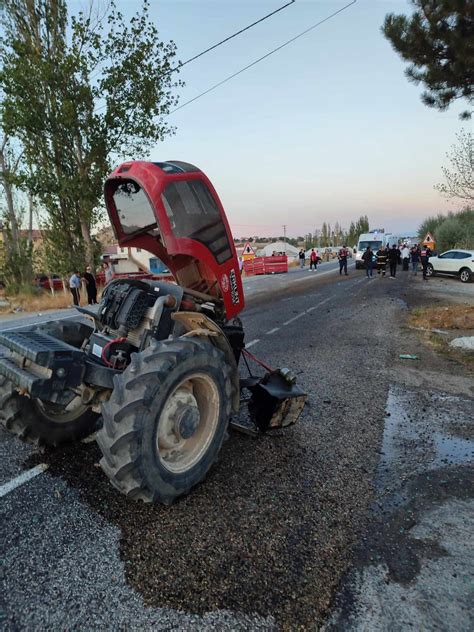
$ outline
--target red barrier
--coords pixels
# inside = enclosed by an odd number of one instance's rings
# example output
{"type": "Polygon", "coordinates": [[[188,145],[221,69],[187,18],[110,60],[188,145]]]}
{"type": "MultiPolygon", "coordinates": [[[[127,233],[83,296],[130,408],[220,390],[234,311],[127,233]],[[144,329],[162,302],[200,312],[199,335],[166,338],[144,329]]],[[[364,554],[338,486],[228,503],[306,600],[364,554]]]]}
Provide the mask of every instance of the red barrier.
{"type": "Polygon", "coordinates": [[[243,268],[246,276],[281,273],[288,273],[288,260],[287,256],[282,256],[261,257],[257,257],[251,260],[244,261],[244,266],[243,268]]]}
{"type": "Polygon", "coordinates": [[[264,274],[288,273],[288,259],[286,255],[284,256],[275,256],[267,257],[263,258],[264,268],[264,274]]]}

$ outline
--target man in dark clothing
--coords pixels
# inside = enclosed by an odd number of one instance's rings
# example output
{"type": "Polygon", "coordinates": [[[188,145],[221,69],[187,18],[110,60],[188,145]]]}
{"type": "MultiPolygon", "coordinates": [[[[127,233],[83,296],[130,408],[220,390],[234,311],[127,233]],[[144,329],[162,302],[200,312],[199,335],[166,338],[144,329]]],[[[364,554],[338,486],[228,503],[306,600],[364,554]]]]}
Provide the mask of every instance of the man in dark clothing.
{"type": "Polygon", "coordinates": [[[388,258],[390,266],[390,278],[396,278],[396,273],[398,261],[400,254],[398,249],[394,243],[391,248],[388,252],[388,258]]]}
{"type": "Polygon", "coordinates": [[[363,253],[362,258],[364,262],[366,271],[366,276],[369,278],[373,278],[373,251],[372,251],[370,246],[367,246],[367,250],[363,253]]]}
{"type": "Polygon", "coordinates": [[[347,268],[347,261],[349,254],[349,252],[345,244],[339,251],[338,255],[340,270],[340,275],[342,275],[343,268],[346,276],[348,275],[347,268]]]}
{"type": "Polygon", "coordinates": [[[380,276],[381,272],[384,277],[386,272],[387,256],[387,252],[386,248],[382,245],[380,249],[378,250],[376,254],[377,260],[377,272],[380,276]]]}
{"type": "Polygon", "coordinates": [[[421,248],[420,256],[421,264],[422,264],[423,278],[424,280],[428,280],[427,271],[428,267],[429,257],[431,256],[431,252],[429,248],[424,246],[422,250],[421,248]]]}
{"type": "Polygon", "coordinates": [[[418,266],[420,259],[420,252],[421,252],[417,244],[415,244],[411,249],[410,254],[412,266],[412,270],[413,274],[417,275],[418,266]]]}
{"type": "Polygon", "coordinates": [[[300,249],[299,253],[298,257],[299,255],[300,268],[303,269],[305,264],[305,253],[303,249],[300,249]]]}
{"type": "Polygon", "coordinates": [[[91,267],[87,266],[85,274],[84,272],[84,277],[86,284],[86,288],[88,300],[89,305],[97,303],[97,288],[95,276],[93,275],[91,267]]]}

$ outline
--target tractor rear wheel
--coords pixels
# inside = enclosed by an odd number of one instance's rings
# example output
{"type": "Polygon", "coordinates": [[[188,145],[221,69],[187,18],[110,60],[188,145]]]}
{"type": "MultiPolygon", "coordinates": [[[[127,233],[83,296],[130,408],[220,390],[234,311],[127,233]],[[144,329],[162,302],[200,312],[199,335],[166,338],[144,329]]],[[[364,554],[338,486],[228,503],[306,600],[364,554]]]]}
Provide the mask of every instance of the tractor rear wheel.
{"type": "Polygon", "coordinates": [[[0,421],[5,428],[27,442],[53,446],[83,438],[94,431],[98,415],[90,410],[87,406],[83,405],[80,396],[73,397],[67,407],[62,407],[49,402],[20,395],[12,383],[4,377],[0,377],[0,421]]]}
{"type": "MultiPolygon", "coordinates": [[[[83,404],[80,397],[71,394],[71,402],[65,407],[20,395],[12,383],[4,377],[0,377],[0,421],[8,430],[27,442],[53,446],[80,439],[93,432],[96,426],[98,415],[83,404]]],[[[60,320],[37,326],[37,330],[62,340],[67,343],[79,348],[86,337],[90,335],[92,328],[88,325],[79,321],[60,320]]]]}
{"type": "Polygon", "coordinates": [[[103,456],[100,463],[113,485],[120,491],[133,499],[170,504],[202,480],[216,459],[226,434],[231,412],[233,389],[231,377],[232,369],[222,352],[207,341],[196,338],[179,338],[154,344],[141,353],[134,355],[128,369],[114,379],[114,389],[109,401],[103,405],[103,425],[97,437],[103,456]]]}

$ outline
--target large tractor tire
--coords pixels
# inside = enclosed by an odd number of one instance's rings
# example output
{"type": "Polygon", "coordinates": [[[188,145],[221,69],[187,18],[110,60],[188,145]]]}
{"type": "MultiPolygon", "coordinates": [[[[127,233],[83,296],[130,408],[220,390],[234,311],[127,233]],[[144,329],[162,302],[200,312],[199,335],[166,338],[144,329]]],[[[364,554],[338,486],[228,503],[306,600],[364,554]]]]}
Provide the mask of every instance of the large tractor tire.
{"type": "MultiPolygon", "coordinates": [[[[80,439],[90,434],[96,429],[98,415],[82,404],[80,397],[74,397],[66,408],[38,399],[34,399],[20,395],[11,382],[4,377],[0,377],[0,421],[6,429],[15,434],[25,441],[42,445],[56,446],[60,444],[80,439]]],[[[80,348],[84,340],[92,330],[86,323],[66,320],[60,320],[38,326],[37,330],[55,337],[73,346],[80,348]]]]}
{"type": "Polygon", "coordinates": [[[133,354],[131,363],[124,373],[114,378],[114,390],[108,402],[103,405],[103,426],[96,437],[103,454],[101,466],[115,487],[127,496],[147,502],[159,502],[170,504],[202,480],[216,459],[226,435],[231,412],[233,388],[231,377],[232,369],[222,352],[207,341],[196,338],[179,338],[154,344],[141,353],[133,354]]]}

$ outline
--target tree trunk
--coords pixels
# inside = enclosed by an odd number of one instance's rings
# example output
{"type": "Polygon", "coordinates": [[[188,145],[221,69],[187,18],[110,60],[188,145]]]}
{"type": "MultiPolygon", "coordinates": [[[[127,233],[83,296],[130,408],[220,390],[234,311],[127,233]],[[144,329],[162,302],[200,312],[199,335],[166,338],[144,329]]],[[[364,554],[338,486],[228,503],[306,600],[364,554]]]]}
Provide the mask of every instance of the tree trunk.
{"type": "Polygon", "coordinates": [[[80,223],[81,229],[81,233],[84,241],[85,247],[86,263],[94,269],[94,245],[91,237],[89,225],[85,220],[81,218],[80,223]]]}
{"type": "Polygon", "coordinates": [[[1,182],[4,188],[7,205],[7,216],[9,221],[12,239],[13,250],[16,254],[20,255],[19,229],[14,207],[13,196],[13,188],[9,180],[9,166],[5,158],[4,145],[0,149],[0,172],[1,182]]]}

